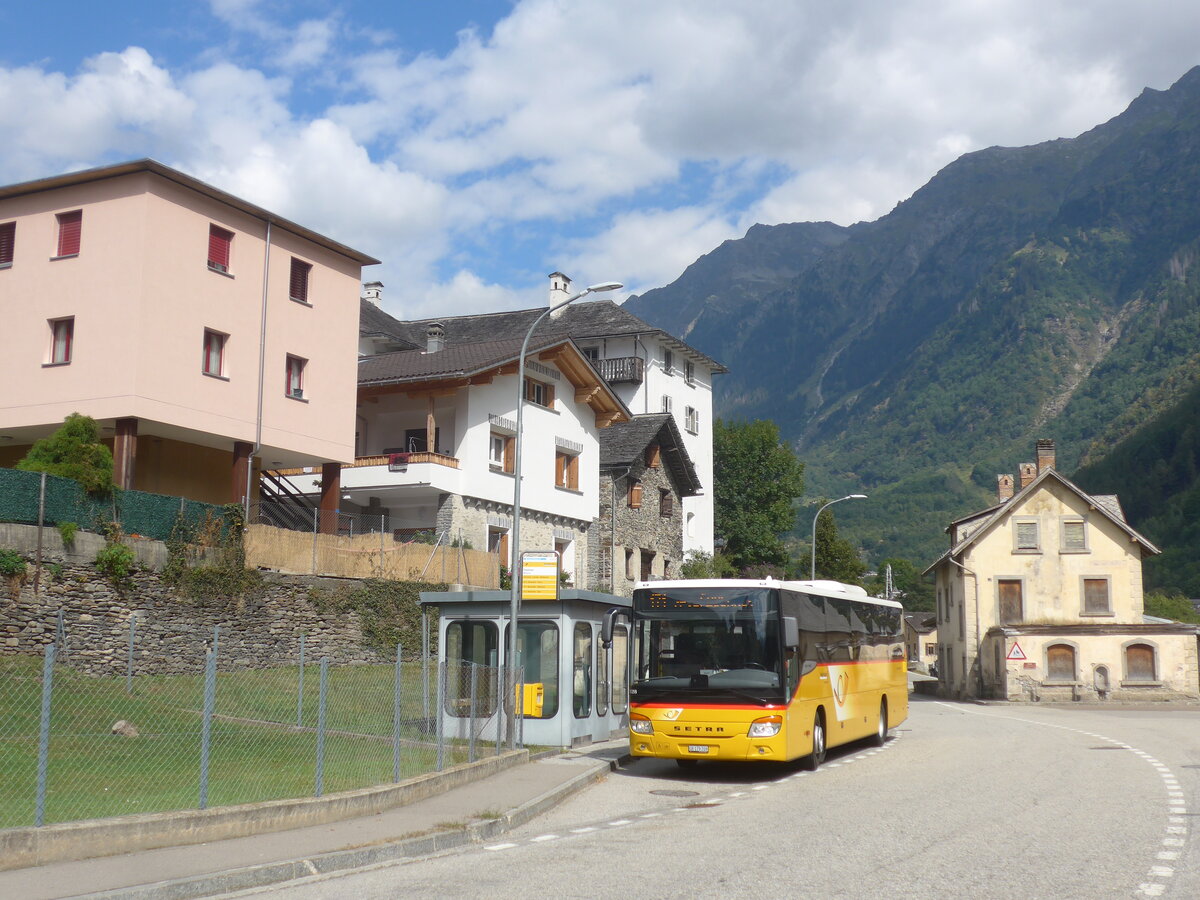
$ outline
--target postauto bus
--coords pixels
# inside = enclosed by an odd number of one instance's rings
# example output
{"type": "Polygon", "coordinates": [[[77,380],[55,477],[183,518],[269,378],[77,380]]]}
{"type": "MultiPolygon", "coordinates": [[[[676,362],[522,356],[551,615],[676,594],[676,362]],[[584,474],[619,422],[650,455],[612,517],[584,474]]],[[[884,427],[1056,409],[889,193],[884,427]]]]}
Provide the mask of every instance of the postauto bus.
{"type": "Polygon", "coordinates": [[[908,717],[907,666],[901,629],[902,607],[897,602],[869,597],[862,588],[829,581],[780,581],[768,580],[680,580],[637,583],[631,611],[613,610],[604,628],[607,643],[618,619],[630,616],[634,643],[630,695],[630,746],[633,756],[675,759],[682,767],[703,760],[753,760],[786,761],[803,757],[806,768],[815,769],[824,759],[827,748],[866,737],[881,745],[890,729],[908,717]]]}

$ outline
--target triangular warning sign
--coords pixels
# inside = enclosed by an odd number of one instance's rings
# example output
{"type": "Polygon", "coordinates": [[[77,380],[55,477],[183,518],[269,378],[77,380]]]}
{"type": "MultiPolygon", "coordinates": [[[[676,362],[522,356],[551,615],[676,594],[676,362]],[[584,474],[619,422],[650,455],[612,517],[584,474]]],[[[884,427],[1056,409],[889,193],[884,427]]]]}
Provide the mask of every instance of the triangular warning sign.
{"type": "Polygon", "coordinates": [[[1026,660],[1027,658],[1024,652],[1020,647],[1018,643],[1014,642],[1006,657],[1007,660],[1026,660]]]}

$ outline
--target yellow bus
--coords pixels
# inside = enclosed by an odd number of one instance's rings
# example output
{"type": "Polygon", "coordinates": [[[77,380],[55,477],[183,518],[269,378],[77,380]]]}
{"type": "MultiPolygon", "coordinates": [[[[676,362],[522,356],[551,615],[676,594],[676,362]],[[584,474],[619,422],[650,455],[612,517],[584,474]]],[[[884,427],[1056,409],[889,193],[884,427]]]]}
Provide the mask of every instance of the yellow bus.
{"type": "Polygon", "coordinates": [[[610,643],[617,619],[629,617],[633,638],[629,712],[630,752],[636,757],[673,758],[683,767],[701,760],[751,760],[786,761],[803,758],[806,767],[815,770],[824,760],[827,748],[867,737],[882,746],[889,729],[904,721],[908,712],[907,670],[901,625],[903,608],[895,601],[869,597],[862,588],[829,581],[723,580],[640,581],[634,590],[632,610],[613,610],[604,626],[605,643],[610,643]]]}

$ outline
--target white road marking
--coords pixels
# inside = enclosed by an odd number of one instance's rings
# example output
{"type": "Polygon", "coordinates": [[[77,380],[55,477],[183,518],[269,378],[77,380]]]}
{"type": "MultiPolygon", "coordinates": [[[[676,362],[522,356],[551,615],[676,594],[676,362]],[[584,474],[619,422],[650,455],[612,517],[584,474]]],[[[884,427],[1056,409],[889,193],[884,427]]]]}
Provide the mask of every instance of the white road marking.
{"type": "Polygon", "coordinates": [[[519,846],[515,843],[503,843],[500,844],[485,846],[484,849],[490,851],[506,850],[519,846]]]}

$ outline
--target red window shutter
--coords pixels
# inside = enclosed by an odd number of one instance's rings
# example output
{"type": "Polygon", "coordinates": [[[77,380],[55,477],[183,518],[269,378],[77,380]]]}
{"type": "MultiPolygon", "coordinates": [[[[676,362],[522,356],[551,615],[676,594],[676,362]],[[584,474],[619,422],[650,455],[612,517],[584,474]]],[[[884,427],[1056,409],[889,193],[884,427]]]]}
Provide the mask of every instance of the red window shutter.
{"type": "Polygon", "coordinates": [[[298,302],[307,303],[308,299],[309,278],[311,269],[311,265],[293,257],[291,261],[290,284],[290,290],[289,294],[291,299],[298,302]]]}
{"type": "Polygon", "coordinates": [[[15,241],[15,222],[11,222],[0,225],[0,265],[10,265],[13,261],[15,241]]]}
{"type": "Polygon", "coordinates": [[[229,267],[231,242],[233,234],[212,224],[210,228],[208,255],[208,267],[223,272],[227,272],[229,267]]]}
{"type": "Polygon", "coordinates": [[[82,210],[78,210],[57,215],[59,229],[57,257],[76,255],[80,252],[82,210]]]}

